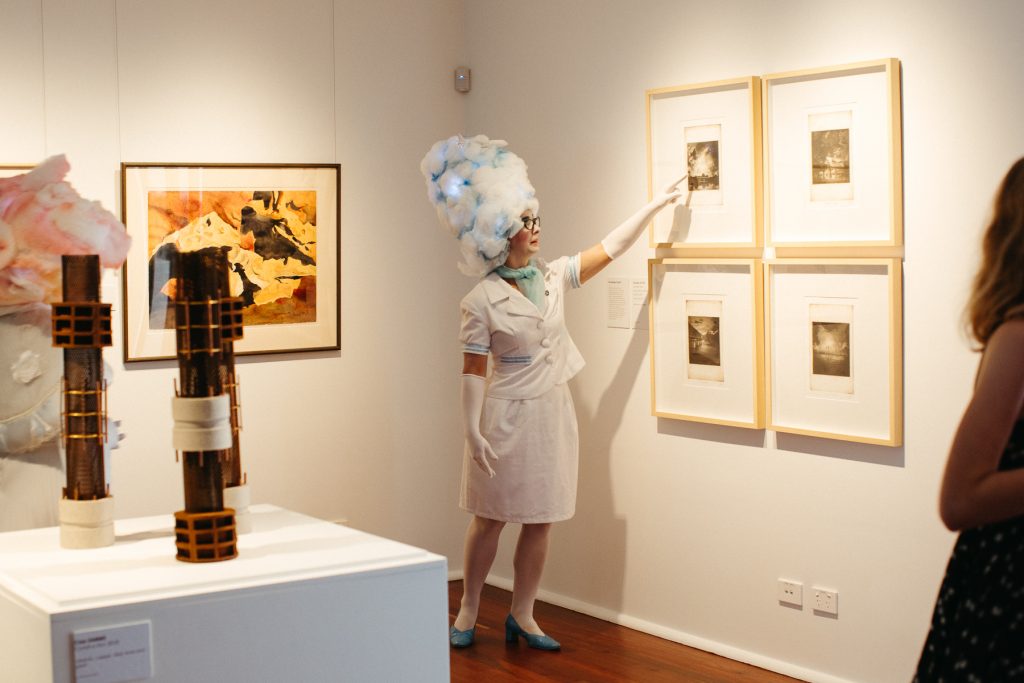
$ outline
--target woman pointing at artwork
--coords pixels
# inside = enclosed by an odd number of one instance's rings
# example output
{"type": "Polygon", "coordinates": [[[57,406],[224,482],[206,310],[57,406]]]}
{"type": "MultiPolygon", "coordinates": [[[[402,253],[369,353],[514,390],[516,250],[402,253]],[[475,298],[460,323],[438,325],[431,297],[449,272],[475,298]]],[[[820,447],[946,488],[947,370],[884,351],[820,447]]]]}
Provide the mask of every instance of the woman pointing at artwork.
{"type": "Polygon", "coordinates": [[[465,539],[464,590],[459,613],[449,632],[452,647],[467,647],[473,643],[481,590],[494,559],[501,531],[508,522],[522,525],[515,552],[512,605],[505,621],[505,640],[515,643],[521,636],[533,649],[558,650],[561,644],[544,633],[534,619],[533,609],[547,553],[551,524],[574,516],[578,462],[577,421],[567,383],[585,364],[564,324],[564,293],[582,285],[630,247],[656,213],[683,195],[677,180],[598,243],[574,255],[547,262],[539,257],[541,230],[539,206],[523,160],[508,150],[505,142],[480,135],[473,138],[454,137],[435,143],[421,163],[431,202],[436,206],[439,220],[460,242],[463,273],[480,279],[461,302],[463,367],[461,408],[466,441],[459,506],[473,515],[465,539]]]}

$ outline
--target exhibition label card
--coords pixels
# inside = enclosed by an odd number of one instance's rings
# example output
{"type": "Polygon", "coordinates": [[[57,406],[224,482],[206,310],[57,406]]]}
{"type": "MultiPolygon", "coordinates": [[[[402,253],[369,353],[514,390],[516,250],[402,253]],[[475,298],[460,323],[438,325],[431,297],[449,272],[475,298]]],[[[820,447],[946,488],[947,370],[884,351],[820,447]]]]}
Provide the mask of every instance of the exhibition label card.
{"type": "Polygon", "coordinates": [[[121,626],[73,631],[75,678],[75,683],[124,683],[152,678],[151,622],[147,621],[121,626]]]}
{"type": "Polygon", "coordinates": [[[607,282],[607,327],[630,329],[630,301],[627,294],[627,280],[619,278],[609,278],[607,282]]]}
{"type": "Polygon", "coordinates": [[[632,314],[633,328],[643,330],[649,329],[649,317],[648,294],[647,282],[646,278],[635,278],[630,281],[632,304],[632,314]]]}

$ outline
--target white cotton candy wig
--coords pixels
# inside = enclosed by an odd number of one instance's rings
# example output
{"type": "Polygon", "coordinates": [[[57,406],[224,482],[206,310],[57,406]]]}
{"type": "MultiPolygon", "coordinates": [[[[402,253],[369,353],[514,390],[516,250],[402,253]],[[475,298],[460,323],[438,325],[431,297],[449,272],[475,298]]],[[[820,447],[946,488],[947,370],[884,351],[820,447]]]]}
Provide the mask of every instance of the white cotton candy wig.
{"type": "Polygon", "coordinates": [[[482,277],[505,262],[510,248],[509,241],[523,226],[520,217],[528,209],[538,216],[539,206],[534,189],[527,176],[527,167],[522,159],[507,149],[507,142],[480,135],[471,138],[456,136],[435,143],[422,161],[420,168],[425,177],[430,201],[435,205],[441,224],[459,240],[462,258],[459,269],[468,276],[482,277]]]}

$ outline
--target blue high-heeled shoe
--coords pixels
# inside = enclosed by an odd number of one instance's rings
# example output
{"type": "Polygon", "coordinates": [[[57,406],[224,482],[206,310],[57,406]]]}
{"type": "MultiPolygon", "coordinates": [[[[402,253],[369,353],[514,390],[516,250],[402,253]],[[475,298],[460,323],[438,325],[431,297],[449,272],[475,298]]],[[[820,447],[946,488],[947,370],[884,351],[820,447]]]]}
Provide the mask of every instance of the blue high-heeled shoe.
{"type": "Polygon", "coordinates": [[[459,631],[454,625],[450,627],[449,639],[451,647],[459,649],[468,647],[473,644],[475,636],[475,626],[465,631],[459,631]]]}
{"type": "Polygon", "coordinates": [[[529,647],[540,650],[555,651],[560,650],[561,647],[559,642],[546,635],[531,634],[522,629],[510,613],[505,620],[505,634],[506,642],[511,643],[518,642],[518,637],[523,637],[526,641],[529,647]]]}

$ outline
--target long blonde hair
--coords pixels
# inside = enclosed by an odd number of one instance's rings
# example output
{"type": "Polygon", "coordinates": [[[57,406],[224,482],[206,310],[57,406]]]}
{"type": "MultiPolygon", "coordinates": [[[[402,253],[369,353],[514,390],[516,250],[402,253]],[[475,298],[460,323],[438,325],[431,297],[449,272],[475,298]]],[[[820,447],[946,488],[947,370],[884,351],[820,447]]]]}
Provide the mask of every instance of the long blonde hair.
{"type": "Polygon", "coordinates": [[[999,325],[1011,318],[1024,317],[1024,157],[1015,162],[1004,178],[995,199],[992,219],[984,235],[982,245],[982,260],[974,281],[967,309],[968,329],[983,349],[999,325]]]}

